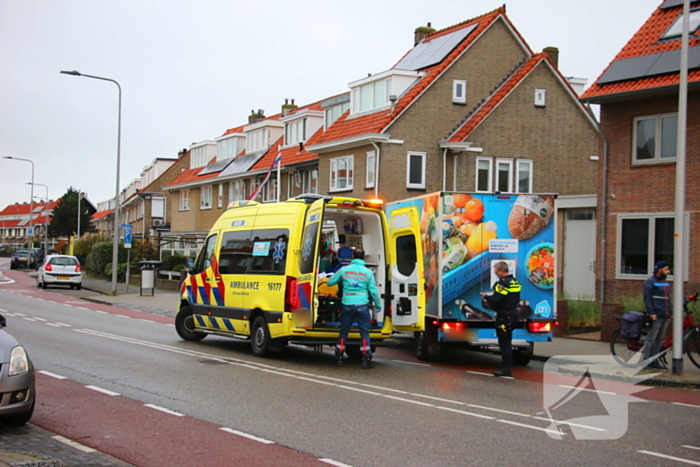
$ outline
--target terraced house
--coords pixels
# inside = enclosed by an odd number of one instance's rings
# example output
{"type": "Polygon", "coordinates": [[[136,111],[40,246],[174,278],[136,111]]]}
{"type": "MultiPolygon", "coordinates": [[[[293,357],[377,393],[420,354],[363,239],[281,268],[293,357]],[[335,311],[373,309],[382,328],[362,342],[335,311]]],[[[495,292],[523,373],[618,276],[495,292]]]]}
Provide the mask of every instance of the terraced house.
{"type": "Polygon", "coordinates": [[[598,198],[602,214],[598,220],[598,231],[604,233],[599,251],[601,266],[598,271],[598,297],[605,302],[617,302],[625,295],[640,295],[643,281],[652,274],[653,266],[658,260],[665,260],[672,266],[672,280],[683,275],[688,293],[700,289],[700,236],[700,196],[694,186],[694,181],[700,174],[700,41],[698,35],[700,23],[700,1],[691,1],[688,69],[685,224],[686,259],[684,271],[674,270],[675,173],[678,153],[677,140],[679,97],[681,37],[683,14],[683,0],[664,0],[616,56],[595,82],[581,97],[582,101],[600,104],[602,128],[607,142],[607,152],[598,181],[598,198]]]}
{"type": "Polygon", "coordinates": [[[281,113],[268,117],[254,111],[247,124],[229,130],[216,139],[191,146],[191,166],[166,187],[180,202],[171,202],[173,231],[191,235],[203,236],[229,202],[250,197],[265,177],[279,154],[281,162],[255,199],[262,202],[283,200],[304,192],[382,199],[388,202],[440,190],[514,193],[519,192],[547,192],[559,194],[560,268],[571,269],[572,282],[564,284],[574,295],[592,297],[594,288],[596,181],[599,137],[594,119],[578,100],[576,91],[557,69],[558,51],[554,48],[535,54],[508,18],[504,7],[439,31],[423,26],[414,32],[414,47],[386,70],[350,82],[348,91],[302,107],[286,101],[281,113]],[[575,242],[578,248],[565,248],[569,242],[575,242]]]}

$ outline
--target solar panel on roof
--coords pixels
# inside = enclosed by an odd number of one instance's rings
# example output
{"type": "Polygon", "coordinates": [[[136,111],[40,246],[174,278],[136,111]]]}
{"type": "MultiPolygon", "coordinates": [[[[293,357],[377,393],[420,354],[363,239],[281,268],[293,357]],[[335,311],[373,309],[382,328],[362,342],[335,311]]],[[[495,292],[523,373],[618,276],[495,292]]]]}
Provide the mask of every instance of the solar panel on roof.
{"type": "Polygon", "coordinates": [[[208,165],[201,170],[197,175],[203,175],[211,173],[219,172],[226,168],[234,159],[224,159],[226,160],[218,161],[208,165]]]}
{"type": "Polygon", "coordinates": [[[479,25],[475,24],[470,26],[419,44],[393,68],[397,69],[415,71],[422,69],[440,62],[479,25]]]}
{"type": "MultiPolygon", "coordinates": [[[[662,9],[666,9],[684,5],[683,4],[683,0],[666,0],[664,4],[659,8],[662,9]]],[[[690,4],[698,3],[699,0],[690,0],[690,4]]]]}
{"type": "Polygon", "coordinates": [[[23,219],[19,222],[18,226],[23,226],[28,224],[29,220],[27,219],[23,219]]]}
{"type": "Polygon", "coordinates": [[[260,160],[268,150],[264,150],[258,151],[244,156],[240,156],[233,161],[225,170],[223,170],[219,177],[223,177],[236,174],[242,173],[247,171],[251,167],[259,160],[260,160]]]}
{"type": "Polygon", "coordinates": [[[44,209],[44,206],[40,205],[39,206],[35,206],[32,211],[33,213],[40,212],[44,209]]]}
{"type": "MultiPolygon", "coordinates": [[[[655,75],[680,72],[680,50],[672,50],[659,53],[625,59],[613,62],[603,76],[598,80],[598,84],[604,84],[638,78],[642,78],[655,75]]],[[[700,68],[700,46],[689,47],[688,54],[688,69],[694,69],[700,68]]]]}

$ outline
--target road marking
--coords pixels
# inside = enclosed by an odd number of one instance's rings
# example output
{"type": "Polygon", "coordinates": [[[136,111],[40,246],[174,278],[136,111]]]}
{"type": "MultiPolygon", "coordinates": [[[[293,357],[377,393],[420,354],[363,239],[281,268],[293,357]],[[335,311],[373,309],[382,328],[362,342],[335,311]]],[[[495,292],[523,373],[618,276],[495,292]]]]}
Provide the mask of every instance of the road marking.
{"type": "Polygon", "coordinates": [[[502,419],[498,419],[495,421],[521,427],[532,429],[549,433],[557,435],[562,436],[566,435],[566,433],[562,433],[556,430],[553,430],[520,423],[508,420],[502,419]]]}
{"type": "Polygon", "coordinates": [[[638,450],[637,452],[644,454],[653,456],[684,463],[694,465],[700,466],[700,462],[698,462],[687,459],[666,455],[650,451],[642,450],[638,450]]]}
{"type": "Polygon", "coordinates": [[[63,443],[80,450],[84,452],[89,453],[96,452],[96,450],[87,446],[81,444],[59,435],[54,435],[52,438],[63,443]]]}
{"type": "Polygon", "coordinates": [[[318,460],[320,461],[338,467],[352,467],[352,466],[330,459],[326,458],[322,458],[318,460]]]}
{"type": "Polygon", "coordinates": [[[260,442],[264,444],[275,444],[274,442],[269,440],[252,435],[229,428],[224,427],[220,427],[219,429],[236,435],[260,442]]]}
{"type": "Polygon", "coordinates": [[[427,367],[431,367],[431,365],[430,364],[426,364],[414,362],[399,360],[390,360],[399,363],[407,364],[411,365],[427,367]]]}
{"type": "Polygon", "coordinates": [[[101,314],[109,314],[108,312],[100,310],[92,310],[94,311],[101,314]]]}
{"type": "Polygon", "coordinates": [[[49,322],[45,323],[44,324],[54,327],[60,328],[61,326],[57,324],[51,323],[47,323],[49,322]]]}
{"type": "Polygon", "coordinates": [[[460,410],[446,407],[434,406],[438,409],[447,411],[461,414],[475,417],[490,420],[497,420],[495,417],[479,414],[474,413],[460,410]]]}
{"type": "Polygon", "coordinates": [[[104,394],[112,396],[120,396],[120,394],[109,390],[94,386],[90,385],[84,387],[91,389],[104,394]]]}
{"type": "Polygon", "coordinates": [[[610,392],[593,389],[582,388],[573,386],[563,385],[557,385],[560,387],[570,389],[574,389],[580,391],[587,391],[596,393],[600,394],[617,395],[619,394],[611,392],[610,392]]]}
{"type": "Polygon", "coordinates": [[[683,406],[687,407],[700,408],[700,406],[698,405],[689,404],[676,402],[672,402],[672,404],[677,405],[683,406]]]}
{"type": "Polygon", "coordinates": [[[466,404],[470,407],[478,408],[484,410],[496,411],[496,412],[525,417],[532,417],[529,415],[500,409],[487,407],[473,404],[466,404]]]}
{"type": "Polygon", "coordinates": [[[432,404],[424,403],[425,402],[414,401],[409,399],[401,398],[395,396],[387,395],[383,395],[383,397],[400,401],[428,407],[436,407],[432,404]]]}
{"type": "Polygon", "coordinates": [[[41,318],[37,317],[33,318],[38,321],[45,322],[48,320],[41,318]]]}
{"type": "Polygon", "coordinates": [[[478,375],[487,376],[493,377],[493,374],[489,373],[473,371],[468,370],[465,372],[478,375]]]}
{"type": "Polygon", "coordinates": [[[68,378],[66,377],[49,372],[48,371],[40,370],[39,373],[61,380],[66,379],[68,378]]]}
{"type": "Polygon", "coordinates": [[[89,311],[93,311],[89,308],[87,308],[82,306],[78,306],[77,308],[89,311]]]}
{"type": "Polygon", "coordinates": [[[681,447],[687,448],[689,449],[700,450],[700,447],[698,447],[687,445],[682,445],[681,447]]]}
{"type": "Polygon", "coordinates": [[[23,318],[23,319],[28,321],[35,322],[36,322],[36,320],[32,318],[26,317],[23,318]]]}
{"type": "Polygon", "coordinates": [[[143,404],[147,407],[157,410],[162,411],[162,412],[177,416],[184,416],[184,414],[176,412],[170,410],[156,405],[150,404],[143,404]]]}
{"type": "Polygon", "coordinates": [[[533,419],[541,420],[550,422],[554,424],[562,424],[579,427],[591,430],[598,431],[603,431],[603,432],[607,431],[606,429],[578,424],[566,421],[562,421],[543,417],[534,416],[533,419]]]}
{"type": "Polygon", "coordinates": [[[27,315],[20,313],[19,313],[15,313],[15,316],[18,316],[23,317],[27,315]]]}
{"type": "Polygon", "coordinates": [[[129,316],[117,314],[116,316],[118,317],[125,318],[132,318],[129,316]]]}
{"type": "Polygon", "coordinates": [[[72,325],[67,324],[59,322],[57,324],[60,326],[68,327],[72,327],[72,325]]]}

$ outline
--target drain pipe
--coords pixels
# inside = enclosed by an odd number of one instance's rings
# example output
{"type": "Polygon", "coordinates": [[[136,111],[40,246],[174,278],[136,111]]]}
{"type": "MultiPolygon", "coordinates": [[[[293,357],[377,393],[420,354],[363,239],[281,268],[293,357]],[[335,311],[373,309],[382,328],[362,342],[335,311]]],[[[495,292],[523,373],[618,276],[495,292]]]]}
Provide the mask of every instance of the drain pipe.
{"type": "Polygon", "coordinates": [[[444,148],[443,153],[443,181],[442,192],[446,191],[446,157],[448,148],[444,148]]]}
{"type": "Polygon", "coordinates": [[[380,150],[376,143],[371,139],[368,140],[374,147],[376,152],[375,159],[374,184],[375,192],[375,198],[379,200],[378,190],[379,184],[380,150]]]}
{"type": "Polygon", "coordinates": [[[606,258],[606,248],[607,242],[606,238],[607,226],[608,196],[607,190],[608,160],[608,141],[600,124],[593,113],[590,106],[590,101],[586,101],[586,106],[594,121],[603,140],[604,145],[603,152],[603,168],[601,214],[601,252],[600,275],[600,301],[601,307],[605,300],[605,278],[606,268],[605,264],[606,258]]]}
{"type": "Polygon", "coordinates": [[[458,154],[456,154],[452,157],[454,157],[453,166],[453,191],[457,191],[457,176],[458,172],[457,168],[458,154]]]}

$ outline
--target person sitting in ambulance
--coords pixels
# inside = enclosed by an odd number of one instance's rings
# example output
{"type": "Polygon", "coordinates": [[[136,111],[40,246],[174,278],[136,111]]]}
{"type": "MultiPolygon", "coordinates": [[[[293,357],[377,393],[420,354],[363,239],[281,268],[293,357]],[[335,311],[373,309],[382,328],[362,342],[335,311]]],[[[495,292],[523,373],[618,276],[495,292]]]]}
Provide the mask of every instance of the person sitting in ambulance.
{"type": "Polygon", "coordinates": [[[322,232],[320,236],[319,245],[319,270],[322,274],[328,272],[336,266],[338,261],[338,257],[335,251],[327,240],[325,232],[322,232]]]}

